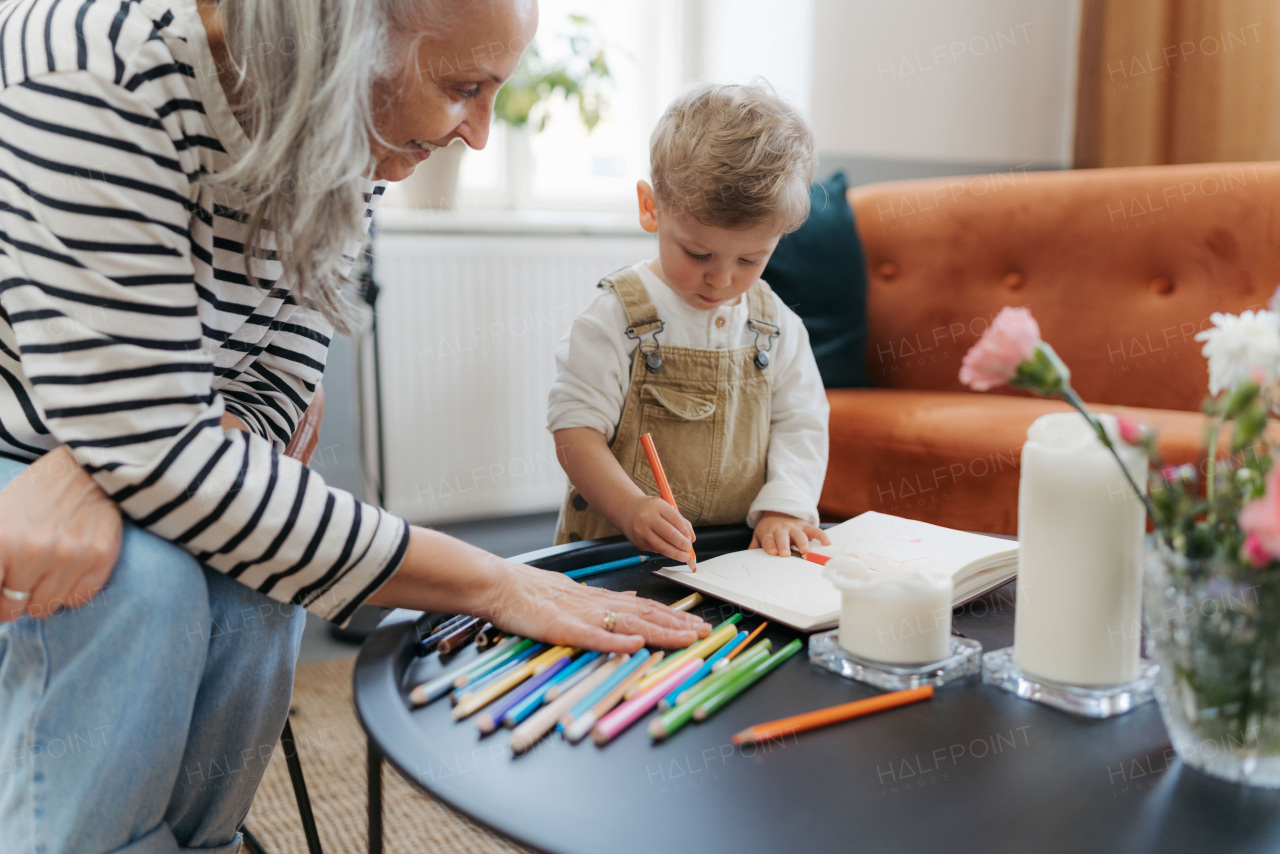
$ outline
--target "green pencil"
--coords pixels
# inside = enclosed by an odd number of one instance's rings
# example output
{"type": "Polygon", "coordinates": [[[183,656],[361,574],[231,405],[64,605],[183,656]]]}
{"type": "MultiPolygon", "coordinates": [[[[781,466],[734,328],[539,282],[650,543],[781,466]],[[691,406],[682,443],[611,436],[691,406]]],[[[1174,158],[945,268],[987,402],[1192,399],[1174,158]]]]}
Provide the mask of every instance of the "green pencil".
{"type": "Polygon", "coordinates": [[[756,644],[728,667],[682,693],[681,699],[650,724],[649,734],[656,740],[668,737],[690,721],[701,704],[731,682],[768,657],[772,642],[766,639],[756,644]]]}
{"type": "Polygon", "coordinates": [[[694,712],[694,718],[699,721],[705,720],[776,668],[802,648],[803,644],[800,638],[796,638],[764,661],[754,665],[745,673],[737,677],[702,703],[694,712]]]}
{"type": "MultiPolygon", "coordinates": [[[[690,714],[704,700],[716,692],[731,679],[742,673],[756,663],[767,658],[771,648],[771,641],[766,639],[759,642],[724,670],[709,676],[701,682],[687,689],[674,699],[669,708],[671,712],[687,709],[690,714]]],[[[666,734],[670,734],[675,729],[667,727],[666,734]]],[[[678,717],[673,715],[672,721],[678,717]]]]}
{"type": "Polygon", "coordinates": [[[499,649],[490,650],[489,657],[475,663],[454,680],[453,685],[456,688],[464,687],[488,673],[492,672],[534,644],[535,642],[529,639],[522,639],[504,648],[495,655],[491,655],[499,649]]]}

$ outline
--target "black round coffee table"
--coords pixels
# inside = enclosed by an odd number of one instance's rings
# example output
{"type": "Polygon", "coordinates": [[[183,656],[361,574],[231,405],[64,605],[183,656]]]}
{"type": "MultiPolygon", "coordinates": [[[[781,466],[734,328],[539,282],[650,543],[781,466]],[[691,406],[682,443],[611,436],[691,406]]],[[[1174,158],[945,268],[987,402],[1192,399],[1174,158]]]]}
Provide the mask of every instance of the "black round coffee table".
{"type": "MultiPolygon", "coordinates": [[[[729,736],[749,725],[874,695],[879,690],[835,676],[798,654],[708,722],[688,725],[665,743],[652,743],[641,721],[603,749],[586,740],[575,747],[553,734],[525,756],[512,758],[504,731],[482,739],[471,721],[453,722],[446,699],[414,711],[406,700],[411,687],[442,672],[435,656],[419,660],[414,653],[418,612],[397,611],[388,616],[361,649],[355,672],[355,703],[369,742],[370,851],[381,851],[381,763],[385,757],[408,781],[496,832],[539,850],[583,854],[603,852],[952,851],[1138,851],[1235,852],[1280,850],[1280,792],[1244,788],[1216,780],[1183,766],[1174,754],[1154,703],[1105,721],[1077,718],[983,685],[979,674],[943,687],[932,700],[758,747],[731,745],[729,736]]],[[[991,650],[1009,646],[1013,637],[1014,584],[1010,583],[963,607],[954,618],[955,628],[991,650]]],[[[564,572],[635,553],[625,541],[595,541],[533,552],[516,560],[564,572]]],[[[686,588],[651,574],[652,563],[596,577],[592,583],[671,603],[688,594],[686,588]]],[[[737,527],[698,532],[700,558],[747,547],[751,531],[737,527]]],[[[711,599],[699,611],[714,624],[737,609],[711,599]]],[[[772,624],[766,634],[778,649],[797,633],[772,624]]],[[[476,655],[465,649],[449,667],[476,655]]],[[[743,627],[754,627],[759,619],[748,614],[743,627]]]]}

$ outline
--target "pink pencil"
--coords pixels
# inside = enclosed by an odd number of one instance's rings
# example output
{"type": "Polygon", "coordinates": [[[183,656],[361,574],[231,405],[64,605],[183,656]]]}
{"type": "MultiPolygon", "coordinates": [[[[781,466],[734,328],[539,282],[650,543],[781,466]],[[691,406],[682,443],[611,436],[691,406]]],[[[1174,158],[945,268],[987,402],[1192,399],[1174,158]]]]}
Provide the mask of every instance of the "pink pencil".
{"type": "Polygon", "coordinates": [[[597,745],[604,745],[656,706],[659,700],[695,672],[702,664],[702,658],[692,658],[671,675],[645,692],[617,707],[598,722],[593,731],[593,737],[597,745]]]}

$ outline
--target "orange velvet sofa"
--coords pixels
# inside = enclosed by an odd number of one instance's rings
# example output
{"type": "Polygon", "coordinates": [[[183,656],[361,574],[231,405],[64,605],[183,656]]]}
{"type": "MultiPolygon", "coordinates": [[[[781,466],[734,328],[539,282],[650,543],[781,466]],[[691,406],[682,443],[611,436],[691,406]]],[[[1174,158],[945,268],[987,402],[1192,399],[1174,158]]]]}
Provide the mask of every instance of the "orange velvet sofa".
{"type": "Polygon", "coordinates": [[[1072,372],[1072,383],[1081,396],[1102,411],[1125,412],[1156,429],[1162,454],[1170,462],[1195,461],[1203,433],[1199,407],[1207,392],[1207,368],[1194,334],[1209,326],[1211,313],[1265,308],[1280,279],[1280,163],[1246,163],[1000,174],[884,183],[853,188],[848,195],[867,260],[869,342],[866,367],[875,389],[831,389],[830,460],[819,510],[825,518],[844,519],[870,509],[966,530],[1016,534],[1020,450],[1030,423],[1041,414],[1068,407],[1008,389],[980,394],[967,391],[957,380],[961,359],[1004,305],[1027,306],[1072,372]]]}

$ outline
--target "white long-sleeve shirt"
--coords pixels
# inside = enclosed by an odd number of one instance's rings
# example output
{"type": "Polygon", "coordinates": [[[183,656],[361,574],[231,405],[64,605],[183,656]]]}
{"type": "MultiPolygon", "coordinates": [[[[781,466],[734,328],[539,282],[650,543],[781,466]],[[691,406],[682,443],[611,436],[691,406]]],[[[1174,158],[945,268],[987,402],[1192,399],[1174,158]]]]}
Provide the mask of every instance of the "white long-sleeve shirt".
{"type": "MultiPolygon", "coordinates": [[[[797,315],[774,295],[781,334],[770,353],[772,378],[770,438],[767,455],[766,482],[751,505],[746,523],[754,527],[763,511],[781,512],[817,524],[817,506],[827,466],[829,407],[805,327],[797,315]]],[[[620,299],[610,290],[601,289],[559,342],[556,351],[557,376],[549,395],[548,430],[588,427],[598,430],[611,442],[621,418],[630,383],[633,357],[640,342],[626,337],[627,319],[620,299]]],[[[748,309],[745,299],[710,310],[694,309],[652,272],[647,261],[634,265],[663,324],[660,344],[711,349],[753,346],[756,335],[747,327],[748,309]]]]}
{"type": "MultiPolygon", "coordinates": [[[[222,91],[194,0],[18,0],[0,5],[0,453],[27,461],[63,443],[135,523],[191,552],[202,562],[278,600],[298,603],[329,619],[342,622],[398,568],[408,544],[407,523],[336,489],[283,452],[321,377],[332,329],[325,319],[295,301],[274,260],[255,266],[259,279],[247,278],[242,250],[247,228],[233,199],[198,180],[228,167],[248,143],[222,91]],[[253,432],[221,429],[222,413],[236,414],[253,432]]],[[[370,182],[370,208],[383,189],[370,182]]]]}

